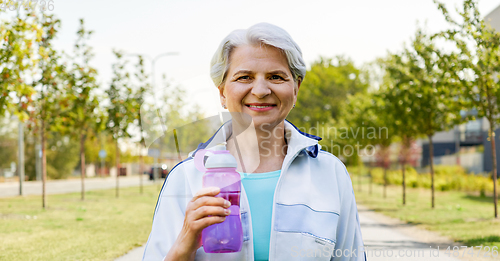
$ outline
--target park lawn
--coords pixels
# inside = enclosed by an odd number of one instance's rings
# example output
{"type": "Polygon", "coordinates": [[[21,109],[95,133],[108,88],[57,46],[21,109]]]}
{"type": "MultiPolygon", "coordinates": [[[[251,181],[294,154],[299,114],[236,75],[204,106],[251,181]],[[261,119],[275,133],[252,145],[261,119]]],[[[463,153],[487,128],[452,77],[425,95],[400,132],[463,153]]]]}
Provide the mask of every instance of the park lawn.
{"type": "Polygon", "coordinates": [[[465,245],[472,246],[496,246],[500,248],[500,219],[494,219],[494,207],[492,197],[483,197],[471,195],[467,193],[458,191],[435,191],[435,209],[431,209],[431,190],[422,188],[407,188],[406,206],[402,206],[402,186],[390,185],[387,188],[387,198],[383,198],[383,185],[372,184],[372,194],[369,193],[369,184],[365,181],[361,181],[361,192],[359,189],[358,177],[353,176],[354,190],[357,203],[367,207],[383,214],[418,226],[426,229],[435,231],[465,245]]]}
{"type": "Polygon", "coordinates": [[[144,186],[144,193],[140,194],[138,187],[120,188],[120,197],[116,198],[114,189],[87,191],[85,201],[80,201],[80,193],[75,193],[55,195],[48,195],[48,209],[42,210],[41,196],[32,196],[8,198],[0,198],[0,260],[111,260],[122,255],[133,248],[143,245],[147,241],[151,228],[152,220],[157,198],[161,185],[144,186]]]}

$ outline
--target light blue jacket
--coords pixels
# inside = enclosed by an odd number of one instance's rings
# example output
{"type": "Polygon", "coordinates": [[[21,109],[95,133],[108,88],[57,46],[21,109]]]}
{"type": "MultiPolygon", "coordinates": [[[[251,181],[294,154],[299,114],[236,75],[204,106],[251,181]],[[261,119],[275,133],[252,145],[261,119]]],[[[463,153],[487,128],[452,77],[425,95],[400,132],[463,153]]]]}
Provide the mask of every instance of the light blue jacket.
{"type": "MultiPolygon", "coordinates": [[[[300,131],[286,120],[285,127],[288,150],[282,166],[282,173],[276,186],[272,214],[272,225],[269,254],[269,261],[302,261],[306,260],[325,261],[329,260],[340,261],[366,261],[356,204],[351,181],[345,166],[338,158],[327,152],[321,151],[318,142],[321,138],[300,131]]],[[[187,204],[198,190],[202,188],[202,173],[195,168],[193,161],[195,150],[189,158],[178,164],[170,173],[162,188],[156,207],[151,233],[142,260],[163,260],[174,243],[182,228],[187,204]]],[[[244,234],[244,240],[241,252],[214,254],[205,253],[202,246],[197,250],[195,260],[211,260],[215,261],[236,260],[254,261],[251,214],[246,194],[242,186],[240,208],[244,234]]],[[[198,149],[211,147],[224,141],[220,129],[209,141],[200,145],[198,149]]],[[[223,126],[227,134],[231,135],[231,122],[223,126]]]]}

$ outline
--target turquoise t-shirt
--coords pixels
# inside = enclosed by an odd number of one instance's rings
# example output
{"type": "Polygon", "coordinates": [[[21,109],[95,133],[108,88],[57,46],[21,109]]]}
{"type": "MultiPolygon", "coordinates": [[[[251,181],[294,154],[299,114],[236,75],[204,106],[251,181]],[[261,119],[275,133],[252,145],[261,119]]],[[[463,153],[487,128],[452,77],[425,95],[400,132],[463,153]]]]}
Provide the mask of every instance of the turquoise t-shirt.
{"type": "Polygon", "coordinates": [[[275,189],[281,172],[281,170],[264,173],[240,173],[242,180],[241,180],[247,196],[251,213],[253,235],[254,253],[254,257],[256,261],[267,261],[269,256],[269,251],[273,202],[275,189]]]}

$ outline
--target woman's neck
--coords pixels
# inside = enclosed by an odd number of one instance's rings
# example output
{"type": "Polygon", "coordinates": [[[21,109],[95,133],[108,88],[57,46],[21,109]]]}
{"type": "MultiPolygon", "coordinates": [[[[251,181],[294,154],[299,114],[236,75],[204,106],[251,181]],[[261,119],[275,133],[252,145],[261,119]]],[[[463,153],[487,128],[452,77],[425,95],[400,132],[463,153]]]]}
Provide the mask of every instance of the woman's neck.
{"type": "Polygon", "coordinates": [[[285,135],[284,122],[272,128],[265,128],[261,126],[254,128],[247,128],[244,130],[239,130],[237,125],[233,125],[233,136],[228,141],[227,148],[236,159],[238,163],[238,171],[241,171],[249,173],[260,173],[280,170],[287,151],[287,146],[284,135],[285,135]]]}

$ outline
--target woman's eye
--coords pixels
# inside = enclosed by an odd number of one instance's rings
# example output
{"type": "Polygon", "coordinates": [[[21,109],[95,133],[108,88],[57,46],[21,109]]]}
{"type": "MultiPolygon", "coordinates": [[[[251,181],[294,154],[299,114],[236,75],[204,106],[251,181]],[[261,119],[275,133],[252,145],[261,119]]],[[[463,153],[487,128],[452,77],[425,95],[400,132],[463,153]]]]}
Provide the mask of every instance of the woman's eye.
{"type": "Polygon", "coordinates": [[[239,80],[248,80],[249,78],[249,76],[242,76],[237,79],[239,80]]]}
{"type": "Polygon", "coordinates": [[[282,80],[284,79],[280,76],[278,75],[274,75],[270,78],[273,80],[282,80]]]}

